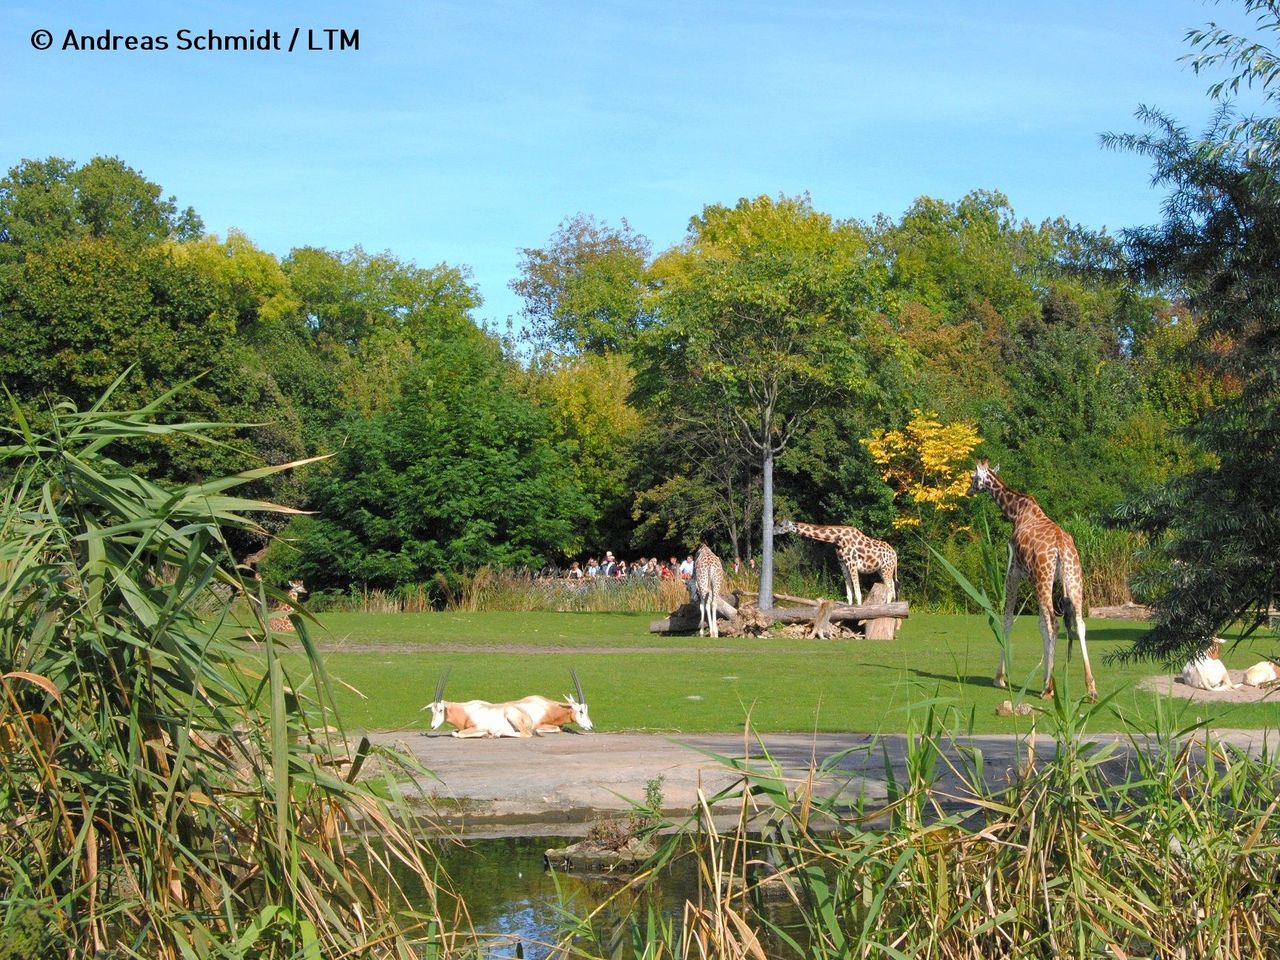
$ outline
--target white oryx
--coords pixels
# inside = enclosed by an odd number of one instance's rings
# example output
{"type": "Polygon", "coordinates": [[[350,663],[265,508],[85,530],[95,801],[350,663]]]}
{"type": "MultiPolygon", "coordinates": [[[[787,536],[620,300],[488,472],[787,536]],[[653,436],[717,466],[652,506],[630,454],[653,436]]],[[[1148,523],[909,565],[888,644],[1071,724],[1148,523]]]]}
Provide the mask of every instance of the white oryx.
{"type": "Polygon", "coordinates": [[[443,694],[449,672],[447,668],[439,679],[433,701],[421,709],[432,711],[431,729],[437,729],[446,721],[456,728],[450,734],[457,738],[508,737],[532,737],[533,724],[529,715],[513,703],[493,703],[481,700],[458,702],[444,701],[443,694]]]}
{"type": "Polygon", "coordinates": [[[1271,684],[1280,680],[1280,673],[1275,662],[1268,660],[1264,660],[1249,668],[1244,674],[1244,683],[1250,686],[1259,687],[1271,684]]]}
{"type": "Polygon", "coordinates": [[[1213,691],[1232,689],[1233,685],[1226,669],[1220,658],[1221,641],[1214,637],[1209,648],[1203,653],[1189,661],[1184,667],[1181,673],[1183,683],[1194,688],[1213,691]]]}
{"type": "Polygon", "coordinates": [[[565,701],[556,701],[537,695],[531,695],[510,703],[528,716],[535,734],[562,732],[565,725],[574,723],[586,732],[593,728],[584,694],[576,672],[572,667],[570,671],[577,697],[566,695],[565,701]]]}

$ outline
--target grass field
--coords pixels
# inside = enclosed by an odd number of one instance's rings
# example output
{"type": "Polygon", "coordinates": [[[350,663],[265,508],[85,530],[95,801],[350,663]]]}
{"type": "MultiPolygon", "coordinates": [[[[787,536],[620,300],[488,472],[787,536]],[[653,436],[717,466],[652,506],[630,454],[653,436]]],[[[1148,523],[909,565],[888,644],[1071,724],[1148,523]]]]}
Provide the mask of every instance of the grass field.
{"type": "MultiPolygon", "coordinates": [[[[469,613],[377,614],[329,613],[312,635],[323,648],[344,725],[351,730],[424,730],[429,716],[418,709],[430,700],[439,671],[452,667],[447,698],[505,700],[535,692],[556,698],[570,690],[569,666],[578,669],[598,731],[706,732],[739,730],[748,714],[759,731],[904,731],[911,713],[922,715],[929,701],[953,708],[957,724],[978,733],[1025,731],[1028,719],[996,717],[995,706],[1011,694],[991,684],[998,651],[984,621],[977,616],[913,614],[894,641],[665,637],[648,634],[649,614],[469,613]]],[[[1162,671],[1155,664],[1108,663],[1109,656],[1123,651],[1145,626],[1134,622],[1091,620],[1087,639],[1101,698],[1113,697],[1090,725],[1095,730],[1150,727],[1157,707],[1156,697],[1136,688],[1137,681],[1162,671]]],[[[1202,718],[1222,727],[1273,727],[1280,718],[1277,701],[1245,705],[1192,703],[1167,698],[1159,707],[1188,724],[1202,718]]],[[[1022,616],[1015,625],[1012,679],[1028,684],[1030,699],[1038,705],[1040,642],[1035,619],[1022,616]]],[[[1057,686],[1070,698],[1084,693],[1078,653],[1067,667],[1065,634],[1058,643],[1057,686]]],[[[1252,649],[1243,646],[1223,655],[1230,667],[1245,667],[1276,648],[1272,637],[1252,649]]]]}

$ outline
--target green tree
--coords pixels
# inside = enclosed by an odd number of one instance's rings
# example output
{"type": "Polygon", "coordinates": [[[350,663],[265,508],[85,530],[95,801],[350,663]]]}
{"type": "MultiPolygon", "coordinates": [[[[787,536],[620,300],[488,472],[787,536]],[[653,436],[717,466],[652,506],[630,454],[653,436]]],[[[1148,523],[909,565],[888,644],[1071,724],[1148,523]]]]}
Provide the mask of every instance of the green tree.
{"type": "Polygon", "coordinates": [[[861,228],[814,211],[807,197],[741,199],[734,207],[710,206],[692,220],[686,240],[657,259],[652,273],[661,290],[658,301],[659,321],[644,339],[640,388],[646,398],[695,422],[727,424],[738,446],[753,452],[760,465],[762,488],[762,553],[760,606],[772,606],[774,463],[814,409],[839,397],[870,394],[875,389],[870,367],[881,345],[869,309],[873,290],[867,240],[861,228]]]}
{"type": "MultiPolygon", "coordinates": [[[[1211,637],[1241,619],[1250,632],[1263,624],[1280,591],[1280,557],[1274,547],[1280,520],[1280,354],[1280,282],[1274,265],[1280,255],[1280,165],[1277,161],[1276,118],[1266,117],[1243,123],[1226,108],[1201,138],[1193,138],[1163,114],[1145,109],[1139,114],[1151,129],[1144,135],[1107,136],[1106,144],[1142,153],[1153,161],[1155,182],[1171,190],[1162,224],[1129,232],[1126,237],[1137,267],[1149,280],[1181,289],[1199,321],[1184,351],[1185,361],[1230,386],[1226,395],[1195,413],[1183,431],[1208,464],[1175,477],[1151,495],[1129,502],[1120,517],[1163,542],[1166,564],[1154,566],[1135,586],[1156,604],[1155,627],[1136,642],[1133,653],[1173,661],[1203,649],[1211,637]]],[[[1241,71],[1210,91],[1216,95],[1245,83],[1265,84],[1276,75],[1277,56],[1260,41],[1216,31],[1191,35],[1204,52],[1203,66],[1228,63],[1241,71]],[[1249,57],[1214,59],[1214,52],[1247,50],[1249,57]]],[[[1245,7],[1258,14],[1258,32],[1265,37],[1280,27],[1280,15],[1273,4],[1250,2],[1245,7]]]]}
{"type": "Polygon", "coordinates": [[[352,415],[344,422],[346,437],[329,470],[317,473],[309,485],[309,502],[318,515],[299,522],[293,531],[300,554],[297,570],[320,587],[342,587],[357,582],[383,588],[429,581],[438,573],[448,576],[484,565],[539,567],[548,559],[564,555],[589,517],[589,505],[578,488],[567,452],[552,441],[552,429],[544,414],[515,388],[496,342],[454,337],[415,357],[400,386],[400,403],[368,418],[352,415]]]}
{"type": "Polygon", "coordinates": [[[528,326],[528,337],[541,348],[561,353],[601,353],[628,349],[649,320],[645,274],[650,256],[650,241],[633,230],[624,218],[618,229],[581,214],[562,221],[546,247],[521,250],[520,276],[509,285],[525,301],[522,312],[528,326]]]}
{"type": "Polygon", "coordinates": [[[620,545],[632,541],[631,519],[638,446],[647,429],[646,417],[629,401],[635,376],[625,356],[614,352],[562,357],[546,356],[516,375],[526,396],[543,410],[551,428],[550,439],[571,457],[577,485],[590,503],[592,519],[580,532],[573,549],[588,545],[620,545]]]}
{"type": "Polygon", "coordinates": [[[106,239],[132,250],[170,240],[190,240],[204,232],[201,220],[190,207],[179,211],[174,198],[161,199],[161,188],[115,158],[98,157],[81,167],[68,160],[53,157],[43,160],[25,160],[11,169],[0,183],[0,278],[7,267],[21,260],[25,252],[57,242],[85,238],[106,239]]]}

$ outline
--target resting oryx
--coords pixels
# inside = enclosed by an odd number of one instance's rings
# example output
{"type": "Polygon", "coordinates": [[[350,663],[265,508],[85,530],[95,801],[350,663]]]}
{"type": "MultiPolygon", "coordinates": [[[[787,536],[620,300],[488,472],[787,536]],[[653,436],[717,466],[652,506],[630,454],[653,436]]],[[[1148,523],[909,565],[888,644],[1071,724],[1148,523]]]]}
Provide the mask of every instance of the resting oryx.
{"type": "Polygon", "coordinates": [[[459,738],[501,737],[531,737],[533,725],[528,714],[512,703],[500,703],[496,704],[481,700],[472,700],[464,702],[450,702],[442,699],[449,672],[447,668],[440,676],[433,701],[421,709],[432,711],[431,729],[438,729],[446,720],[456,728],[450,735],[459,738]]]}
{"type": "Polygon", "coordinates": [[[1208,690],[1229,690],[1234,686],[1225,667],[1220,658],[1221,641],[1217,638],[1213,638],[1207,650],[1189,661],[1182,670],[1181,677],[1183,683],[1194,688],[1208,690]]]}
{"type": "Polygon", "coordinates": [[[536,695],[531,695],[509,703],[528,716],[534,733],[561,733],[566,724],[573,722],[586,731],[592,730],[592,723],[581,685],[575,670],[570,670],[577,698],[568,694],[563,702],[555,701],[536,695]]]}

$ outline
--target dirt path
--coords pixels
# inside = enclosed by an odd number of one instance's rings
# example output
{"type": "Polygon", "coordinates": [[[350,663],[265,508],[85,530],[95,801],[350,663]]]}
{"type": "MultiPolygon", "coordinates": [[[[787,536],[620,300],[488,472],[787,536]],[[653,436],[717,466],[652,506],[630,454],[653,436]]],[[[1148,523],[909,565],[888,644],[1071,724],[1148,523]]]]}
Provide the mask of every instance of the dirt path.
{"type": "MultiPolygon", "coordinates": [[[[908,745],[904,735],[876,737],[863,734],[772,734],[746,744],[741,735],[563,734],[526,739],[460,740],[445,734],[372,734],[377,743],[399,743],[436,777],[419,782],[420,793],[436,799],[439,815],[471,837],[504,834],[582,833],[595,817],[629,810],[633,801],[643,800],[647,781],[661,776],[665,808],[674,819],[734,785],[740,775],[710,754],[749,759],[754,771],[774,771],[795,789],[807,781],[812,766],[825,767],[815,778],[815,789],[828,795],[836,791],[851,799],[860,793],[873,801],[886,797],[886,759],[899,779],[905,777],[908,745]]],[[[1001,783],[1026,759],[1026,743],[1012,735],[965,737],[945,747],[941,788],[962,797],[963,785],[948,764],[962,770],[972,749],[981,749],[985,774],[989,783],[1001,783]]],[[[1215,731],[1215,736],[1245,750],[1261,750],[1262,731],[1215,731]]],[[[1089,739],[1099,745],[1115,741],[1121,745],[1113,762],[1122,768],[1130,759],[1127,737],[1100,734],[1089,739]]],[[[1056,745],[1042,736],[1035,746],[1040,759],[1050,758],[1056,745]]]]}
{"type": "MultiPolygon", "coordinates": [[[[395,643],[340,640],[319,642],[316,647],[324,653],[503,653],[526,654],[639,654],[644,655],[678,653],[718,653],[727,654],[742,653],[742,648],[699,646],[586,646],[564,645],[435,643],[395,643]]],[[[791,650],[782,648],[769,653],[791,653],[811,655],[811,651],[791,650]]]]}

